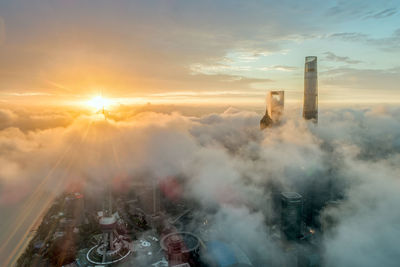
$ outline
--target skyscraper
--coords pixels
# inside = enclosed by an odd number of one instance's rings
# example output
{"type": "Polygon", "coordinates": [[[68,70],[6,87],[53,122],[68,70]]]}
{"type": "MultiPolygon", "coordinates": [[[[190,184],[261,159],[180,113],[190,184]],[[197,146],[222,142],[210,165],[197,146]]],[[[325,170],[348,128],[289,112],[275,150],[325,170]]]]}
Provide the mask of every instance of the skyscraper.
{"type": "Polygon", "coordinates": [[[267,111],[269,115],[274,123],[278,122],[280,118],[282,115],[284,108],[284,91],[269,91],[267,95],[267,111]]]}
{"type": "Polygon", "coordinates": [[[317,57],[313,56],[307,56],[305,59],[304,87],[304,96],[303,111],[303,115],[304,119],[309,120],[314,120],[316,123],[318,120],[318,90],[317,67],[317,57]]]}
{"type": "Polygon", "coordinates": [[[283,112],[284,106],[284,91],[269,91],[267,94],[266,112],[264,116],[260,122],[260,129],[264,129],[270,126],[274,123],[278,122],[283,112]]]}
{"type": "Polygon", "coordinates": [[[296,239],[300,237],[302,233],[301,231],[303,203],[301,195],[295,192],[281,192],[281,227],[282,231],[288,240],[292,240],[296,239]]]}

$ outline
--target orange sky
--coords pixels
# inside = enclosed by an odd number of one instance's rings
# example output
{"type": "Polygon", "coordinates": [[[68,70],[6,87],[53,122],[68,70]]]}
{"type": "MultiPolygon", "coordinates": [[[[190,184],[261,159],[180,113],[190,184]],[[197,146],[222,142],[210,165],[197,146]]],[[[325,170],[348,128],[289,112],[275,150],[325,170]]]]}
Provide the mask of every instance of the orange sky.
{"type": "Polygon", "coordinates": [[[345,12],[333,2],[321,3],[305,3],[300,9],[294,0],[279,5],[275,3],[263,4],[203,1],[166,1],[161,3],[156,1],[54,1],[37,0],[0,3],[0,102],[13,103],[59,105],[85,101],[101,93],[117,102],[127,104],[164,103],[184,103],[263,104],[267,90],[285,89],[287,101],[302,102],[304,56],[318,55],[320,102],[373,103],[399,103],[400,66],[397,59],[400,55],[399,40],[399,15],[393,3],[384,1],[378,5],[371,1],[365,1],[363,9],[356,5],[348,4],[345,12]],[[313,7],[312,15],[306,11],[313,7]],[[393,11],[382,13],[380,9],[393,11]]]}

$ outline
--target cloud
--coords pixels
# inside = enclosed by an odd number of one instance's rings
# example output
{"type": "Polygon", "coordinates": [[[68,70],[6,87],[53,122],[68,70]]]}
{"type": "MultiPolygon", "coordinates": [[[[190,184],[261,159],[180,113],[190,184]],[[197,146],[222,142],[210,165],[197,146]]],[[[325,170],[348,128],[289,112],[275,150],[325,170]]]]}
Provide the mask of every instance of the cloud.
{"type": "Polygon", "coordinates": [[[0,122],[2,122],[4,124],[9,125],[16,117],[15,113],[10,110],[4,109],[0,109],[0,122]]]}
{"type": "MultiPolygon", "coordinates": [[[[370,109],[325,109],[320,112],[318,128],[300,119],[296,111],[287,111],[280,125],[263,132],[259,130],[260,114],[231,108],[221,113],[215,113],[199,116],[185,116],[178,113],[132,112],[128,109],[126,114],[119,114],[119,121],[99,119],[95,116],[85,114],[74,117],[70,123],[59,126],[40,127],[32,131],[20,130],[18,124],[24,114],[17,110],[1,110],[0,117],[10,125],[0,131],[0,208],[12,218],[18,217],[15,213],[24,209],[9,210],[10,207],[19,207],[21,201],[30,197],[37,188],[42,195],[60,192],[71,185],[80,186],[96,193],[106,181],[136,181],[141,178],[161,180],[167,177],[179,177],[183,180],[184,196],[199,203],[198,216],[208,216],[215,238],[241,244],[245,252],[260,266],[267,264],[283,265],[285,261],[284,253],[271,235],[267,218],[278,215],[270,207],[273,190],[283,190],[298,191],[304,196],[315,194],[314,203],[320,210],[325,231],[320,246],[324,248],[322,255],[326,266],[352,266],[356,265],[375,266],[380,261],[386,266],[396,266],[399,249],[395,244],[400,237],[397,225],[400,215],[397,211],[399,181],[398,177],[400,152],[400,108],[389,107],[370,109]],[[334,206],[324,206],[324,201],[331,196],[340,201],[334,206]]],[[[2,222],[3,238],[17,226],[10,220],[2,222]]],[[[30,118],[41,118],[44,114],[40,110],[30,113],[30,118]]]]}
{"type": "MultiPolygon", "coordinates": [[[[343,170],[344,174],[349,177],[352,184],[347,193],[346,201],[337,207],[326,208],[324,216],[331,217],[340,222],[325,236],[326,254],[327,266],[375,266],[381,264],[385,266],[396,266],[398,259],[399,250],[396,246],[398,234],[397,223],[400,217],[400,214],[395,207],[400,199],[398,197],[398,190],[400,183],[397,173],[397,167],[393,168],[394,167],[390,161],[382,160],[378,160],[374,162],[367,162],[351,159],[346,157],[346,166],[343,170]],[[364,256],[368,251],[368,257],[364,256]],[[371,172],[373,168],[375,172],[371,172]]],[[[398,160],[398,154],[391,159],[398,160]]]]}
{"type": "Polygon", "coordinates": [[[376,38],[364,33],[358,32],[346,32],[334,33],[327,36],[327,38],[338,39],[351,42],[358,42],[363,43],[370,46],[375,47],[384,51],[391,52],[398,52],[400,48],[400,29],[397,29],[392,32],[392,34],[386,37],[376,38]]]}
{"type": "Polygon", "coordinates": [[[338,94],[341,90],[350,88],[353,90],[363,91],[365,99],[382,101],[379,99],[390,99],[391,92],[395,92],[399,89],[396,85],[399,81],[399,68],[381,69],[363,69],[348,67],[338,67],[340,68],[335,68],[325,71],[321,71],[321,83],[322,83],[328,86],[335,86],[342,89],[335,90],[338,94]],[[383,81],[385,81],[385,85],[383,85],[383,81]],[[378,89],[380,93],[376,93],[378,89]],[[385,91],[381,90],[379,89],[385,89],[385,91]]]}
{"type": "Polygon", "coordinates": [[[347,56],[338,56],[331,52],[325,52],[325,59],[328,60],[338,62],[342,62],[350,64],[357,64],[362,62],[363,61],[355,60],[354,60],[347,56]]]}
{"type": "Polygon", "coordinates": [[[338,33],[334,33],[328,36],[331,38],[339,38],[343,40],[350,41],[355,41],[366,40],[368,36],[369,35],[357,32],[342,32],[338,33]]]}
{"type": "Polygon", "coordinates": [[[367,19],[381,19],[393,16],[397,13],[398,5],[397,3],[393,3],[393,1],[383,1],[378,3],[371,1],[361,1],[359,0],[350,2],[346,1],[339,0],[332,6],[328,8],[325,13],[327,16],[339,18],[348,20],[367,19]]]}
{"type": "MultiPolygon", "coordinates": [[[[57,101],[64,99],[89,98],[103,88],[112,97],[146,98],[150,95],[168,92],[252,90],[255,86],[252,79],[263,78],[260,69],[282,71],[279,78],[280,87],[294,88],[294,82],[300,82],[297,75],[292,75],[298,61],[295,55],[300,47],[321,47],[321,43],[330,38],[354,42],[354,46],[362,42],[361,49],[366,51],[360,59],[366,62],[371,55],[368,50],[370,45],[382,50],[382,64],[389,69],[386,51],[395,57],[399,42],[396,33],[383,38],[367,32],[341,33],[343,23],[354,22],[352,14],[360,12],[365,16],[370,11],[390,14],[392,8],[398,8],[388,3],[371,4],[364,10],[364,0],[349,4],[344,1],[334,2],[308,1],[300,6],[295,1],[254,3],[248,2],[238,3],[224,0],[217,3],[210,1],[177,1],[160,4],[156,1],[131,1],[119,0],[111,2],[103,0],[81,4],[73,1],[48,3],[44,0],[32,2],[22,1],[9,4],[0,3],[1,16],[7,29],[7,38],[0,51],[0,87],[4,100],[17,99],[26,103],[34,100],[57,101]],[[326,11],[337,5],[344,13],[344,17],[326,16],[326,11]],[[222,77],[218,75],[231,75],[236,77],[222,77]],[[333,32],[332,36],[327,36],[327,32],[333,32]],[[317,23],[323,19],[324,24],[317,23]],[[310,14],[309,10],[317,11],[310,14]],[[40,95],[32,96],[33,92],[40,95]]],[[[391,30],[394,26],[389,23],[379,27],[391,30]]],[[[273,76],[266,79],[276,80],[273,76]]],[[[364,19],[360,28],[364,27],[364,19]]]]}
{"type": "MultiPolygon", "coordinates": [[[[3,12],[2,16],[9,32],[0,52],[0,68],[4,70],[0,74],[0,88],[9,92],[22,93],[39,91],[47,94],[69,96],[90,94],[98,88],[112,88],[109,94],[137,96],[168,91],[182,91],[202,89],[203,84],[209,85],[203,90],[228,90],[236,81],[224,82],[205,75],[193,77],[191,66],[203,66],[203,71],[211,71],[207,67],[216,65],[229,55],[236,55],[238,60],[250,62],[267,54],[286,51],[288,42],[297,42],[297,36],[313,36],[316,32],[314,18],[305,15],[310,7],[315,8],[316,2],[303,4],[302,9],[295,3],[287,2],[278,4],[273,2],[258,4],[248,2],[238,3],[223,1],[216,3],[212,1],[179,1],[160,4],[156,1],[99,1],[80,4],[73,2],[55,2],[50,4],[43,0],[33,2],[14,2],[10,4],[0,4],[0,8],[3,12]]],[[[249,89],[250,84],[237,83],[245,89],[249,89]]],[[[321,9],[325,8],[325,4],[321,4],[321,9]]],[[[243,71],[242,67],[236,71],[243,71]]]]}
{"type": "Polygon", "coordinates": [[[250,70],[250,66],[234,66],[221,64],[217,65],[207,65],[209,66],[199,64],[195,64],[190,67],[194,74],[199,73],[209,75],[225,73],[230,73],[234,71],[237,72],[245,71],[249,71],[250,70]]]}
{"type": "Polygon", "coordinates": [[[244,207],[237,207],[227,206],[219,210],[213,217],[210,222],[212,225],[211,230],[215,235],[215,239],[235,244],[240,244],[240,248],[247,253],[247,256],[251,259],[258,259],[258,264],[267,264],[279,266],[279,265],[283,260],[283,253],[276,245],[268,234],[268,230],[265,224],[265,220],[264,215],[260,212],[253,212],[244,207]],[[227,237],[231,237],[228,240],[227,237]]]}
{"type": "Polygon", "coordinates": [[[275,65],[273,66],[260,68],[260,70],[267,71],[273,70],[280,71],[285,71],[285,72],[289,71],[293,71],[297,69],[298,68],[293,66],[279,65],[275,65]]]}
{"type": "Polygon", "coordinates": [[[397,12],[397,8],[388,8],[371,14],[364,17],[367,19],[371,18],[376,19],[380,19],[389,17],[395,15],[397,12]]]}
{"type": "MultiPolygon", "coordinates": [[[[4,19],[12,35],[8,36],[7,42],[0,53],[0,60],[7,71],[1,73],[1,87],[19,93],[41,90],[41,92],[52,94],[65,94],[90,93],[91,88],[101,87],[112,87],[114,94],[131,94],[156,93],[170,89],[177,90],[188,90],[188,85],[200,86],[195,82],[206,79],[211,85],[213,78],[202,76],[194,78],[190,73],[189,67],[193,64],[209,65],[225,57],[228,52],[238,49],[255,51],[280,50],[279,45],[271,37],[282,37],[295,32],[288,24],[300,28],[304,26],[284,20],[282,24],[273,21],[277,16],[266,6],[261,8],[245,2],[239,5],[253,15],[253,21],[245,20],[246,15],[234,4],[229,1],[223,3],[189,1],[180,3],[165,3],[161,5],[153,1],[136,1],[128,3],[121,1],[119,5],[105,1],[98,1],[95,5],[88,3],[78,6],[75,2],[49,4],[45,1],[36,1],[34,5],[30,3],[14,3],[10,5],[3,5],[1,9],[5,11],[4,19]],[[30,30],[26,31],[26,25],[30,25],[30,30]],[[201,17],[199,11],[204,12],[201,17]]],[[[224,90],[230,87],[231,83],[222,83],[206,89],[220,88],[224,90]]]]}
{"type": "Polygon", "coordinates": [[[41,130],[58,127],[64,127],[70,125],[75,117],[77,116],[77,112],[73,112],[63,111],[59,110],[55,112],[52,109],[44,108],[40,111],[33,109],[17,108],[17,109],[8,107],[8,108],[0,110],[0,130],[2,130],[10,127],[14,127],[24,132],[28,131],[41,130]],[[32,110],[36,110],[33,113],[32,110]]]}

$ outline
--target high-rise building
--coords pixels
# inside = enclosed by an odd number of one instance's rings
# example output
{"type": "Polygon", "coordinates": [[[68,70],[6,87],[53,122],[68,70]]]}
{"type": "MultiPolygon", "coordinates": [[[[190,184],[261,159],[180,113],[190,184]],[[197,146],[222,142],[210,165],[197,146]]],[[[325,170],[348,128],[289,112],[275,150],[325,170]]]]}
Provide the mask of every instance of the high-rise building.
{"type": "Polygon", "coordinates": [[[302,233],[301,225],[302,227],[302,215],[303,205],[302,196],[295,192],[281,192],[281,229],[285,236],[289,240],[293,240],[299,238],[302,233]]]}
{"type": "Polygon", "coordinates": [[[317,67],[317,56],[307,56],[305,59],[304,87],[303,116],[305,120],[314,120],[316,123],[318,120],[318,90],[317,67]]]}
{"type": "Polygon", "coordinates": [[[284,107],[284,91],[270,91],[267,93],[266,106],[266,112],[264,116],[260,122],[260,129],[264,129],[275,123],[277,123],[282,115],[284,107]]]}
{"type": "Polygon", "coordinates": [[[260,129],[262,130],[272,125],[273,121],[272,120],[268,114],[268,112],[266,112],[262,119],[260,121],[260,129]]]}
{"type": "Polygon", "coordinates": [[[269,115],[274,123],[278,122],[282,115],[284,107],[284,91],[270,91],[267,95],[267,110],[269,115]]]}

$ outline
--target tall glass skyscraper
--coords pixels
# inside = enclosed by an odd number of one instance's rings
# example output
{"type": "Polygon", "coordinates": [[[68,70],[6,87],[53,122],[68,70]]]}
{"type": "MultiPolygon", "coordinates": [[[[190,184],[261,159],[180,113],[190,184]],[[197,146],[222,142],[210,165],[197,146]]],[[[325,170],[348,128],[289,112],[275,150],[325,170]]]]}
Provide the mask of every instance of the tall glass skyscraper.
{"type": "Polygon", "coordinates": [[[309,56],[305,58],[304,88],[303,116],[305,120],[314,120],[316,123],[318,120],[318,89],[317,66],[317,57],[313,56],[309,56]]]}

